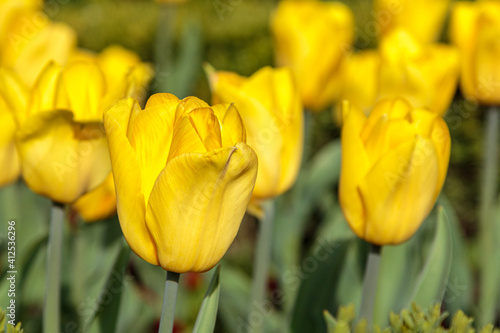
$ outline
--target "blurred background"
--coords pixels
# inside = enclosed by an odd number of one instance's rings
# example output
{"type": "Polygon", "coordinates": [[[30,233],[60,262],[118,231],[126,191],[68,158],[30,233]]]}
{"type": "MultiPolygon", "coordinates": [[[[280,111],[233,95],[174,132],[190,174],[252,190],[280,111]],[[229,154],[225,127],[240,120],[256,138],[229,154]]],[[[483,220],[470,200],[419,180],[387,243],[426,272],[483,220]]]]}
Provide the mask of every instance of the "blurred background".
{"type": "MultiPolygon", "coordinates": [[[[273,43],[269,25],[271,15],[278,1],[264,0],[190,0],[179,7],[175,17],[174,56],[182,56],[181,43],[195,36],[199,39],[198,64],[188,93],[207,101],[211,100],[207,78],[202,67],[202,62],[207,62],[219,70],[227,70],[249,76],[260,68],[274,63],[273,43]]],[[[477,298],[477,256],[475,242],[478,229],[478,207],[484,111],[476,105],[464,100],[457,89],[453,103],[445,118],[450,128],[452,143],[450,166],[443,192],[456,213],[459,229],[465,240],[464,259],[471,268],[470,275],[459,281],[458,287],[466,285],[466,291],[460,292],[464,301],[453,306],[471,311],[470,300],[477,298]]],[[[74,213],[67,228],[68,237],[65,246],[63,289],[63,332],[80,332],[80,318],[89,318],[101,310],[98,304],[112,303],[113,295],[98,294],[106,278],[112,282],[114,276],[107,273],[118,252],[122,236],[116,216],[99,223],[83,224],[74,213]],[[70,282],[83,287],[73,291],[65,290],[70,282]]],[[[158,4],[151,0],[50,0],[45,3],[45,11],[52,20],[65,22],[76,30],[80,47],[99,52],[111,44],[118,44],[135,52],[145,61],[154,63],[154,47],[159,17],[158,4]]],[[[37,332],[40,325],[43,298],[45,250],[49,201],[33,194],[23,185],[19,183],[0,190],[1,223],[11,218],[33,221],[30,225],[17,225],[18,262],[28,268],[20,277],[18,290],[23,300],[16,319],[22,321],[27,333],[37,332]],[[22,202],[14,200],[22,196],[22,202]]],[[[124,276],[116,276],[117,281],[123,279],[125,288],[122,297],[118,332],[157,332],[163,291],[164,272],[133,255],[124,276]]],[[[223,285],[219,320],[215,330],[219,332],[234,332],[234,327],[239,327],[238,316],[231,312],[246,306],[246,300],[238,291],[248,292],[247,282],[250,277],[257,222],[254,218],[246,217],[235,241],[225,258],[226,265],[222,270],[223,285]],[[236,292],[232,298],[226,294],[236,292]]],[[[176,332],[189,332],[208,284],[210,274],[185,274],[181,279],[182,288],[178,300],[176,332]]],[[[343,2],[351,8],[356,20],[355,49],[376,48],[376,36],[367,29],[373,20],[372,1],[354,0],[343,2]]],[[[340,136],[340,128],[334,123],[331,110],[312,115],[312,156],[340,136]]],[[[323,207],[330,202],[324,198],[308,214],[304,233],[299,237],[303,254],[323,227],[325,219],[331,218],[323,207]]],[[[159,88],[161,82],[172,79],[170,72],[157,72],[151,84],[150,94],[159,88]]],[[[0,280],[0,305],[4,303],[6,283],[0,280]]],[[[327,190],[335,199],[338,185],[334,183],[327,190]]],[[[269,291],[278,288],[278,280],[269,279],[269,291]]],[[[105,324],[95,322],[93,329],[105,332],[105,324]]],[[[440,41],[447,42],[446,27],[440,41]]],[[[283,206],[289,199],[286,195],[281,199],[283,206]]],[[[279,299],[274,302],[278,310],[281,303],[279,299]]],[[[349,232],[345,224],[342,232],[349,232]]]]}

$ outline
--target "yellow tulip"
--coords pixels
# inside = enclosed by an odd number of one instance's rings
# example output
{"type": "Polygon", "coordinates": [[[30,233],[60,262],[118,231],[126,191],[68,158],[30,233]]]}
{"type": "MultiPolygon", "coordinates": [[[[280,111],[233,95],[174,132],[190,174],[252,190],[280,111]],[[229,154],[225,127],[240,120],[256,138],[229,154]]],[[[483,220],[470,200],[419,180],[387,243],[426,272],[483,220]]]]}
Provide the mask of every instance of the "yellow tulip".
{"type": "Polygon", "coordinates": [[[76,34],[67,24],[51,22],[47,16],[41,10],[41,1],[27,1],[9,0],[0,3],[0,67],[11,69],[15,71],[26,85],[31,88],[36,78],[40,72],[49,61],[65,64],[69,55],[76,45],[76,34]]]}
{"type": "Polygon", "coordinates": [[[343,213],[350,227],[360,238],[377,245],[398,244],[404,242],[414,234],[431,210],[442,188],[447,172],[450,150],[450,137],[447,125],[440,116],[425,109],[412,107],[405,99],[385,99],[376,104],[369,117],[356,107],[351,107],[347,101],[343,104],[342,157],[339,197],[343,213]]]}
{"type": "Polygon", "coordinates": [[[9,142],[15,141],[23,179],[33,191],[61,203],[71,203],[83,194],[94,189],[104,181],[111,169],[106,139],[102,122],[102,112],[115,101],[131,94],[130,87],[136,87],[138,79],[135,75],[133,69],[122,77],[124,83],[119,91],[114,87],[108,87],[103,70],[96,61],[74,61],[63,67],[53,62],[48,63],[37,79],[31,91],[14,72],[5,69],[0,72],[0,98],[7,107],[0,112],[10,112],[17,129],[9,142]]]}
{"type": "Polygon", "coordinates": [[[484,104],[500,105],[500,3],[496,1],[479,1],[477,2],[458,2],[454,3],[450,26],[451,40],[460,50],[462,58],[461,79],[461,90],[466,97],[476,100],[484,104]]]}
{"type": "Polygon", "coordinates": [[[415,107],[427,108],[442,116],[447,110],[455,93],[459,72],[459,52],[453,47],[442,44],[421,44],[410,34],[403,30],[395,30],[389,34],[382,40],[378,50],[361,51],[348,57],[346,64],[344,83],[341,95],[343,100],[348,100],[367,114],[374,103],[383,98],[393,98],[402,96],[409,100],[415,107]]]}
{"type": "Polygon", "coordinates": [[[297,176],[301,162],[303,145],[303,111],[291,73],[288,68],[273,69],[269,67],[261,69],[248,78],[243,77],[231,72],[216,72],[212,69],[208,69],[214,102],[230,103],[234,102],[239,111],[246,127],[248,138],[248,143],[256,152],[259,159],[259,171],[253,195],[253,200],[256,204],[260,201],[278,196],[292,186],[297,176]]]}
{"type": "Polygon", "coordinates": [[[116,213],[116,196],[113,176],[111,172],[103,183],[95,189],[81,196],[72,206],[86,222],[93,222],[104,219],[113,215],[116,213]]]}
{"type": "Polygon", "coordinates": [[[189,97],[181,101],[171,94],[157,94],[150,97],[143,111],[135,99],[130,98],[122,100],[109,109],[104,116],[104,124],[108,138],[111,160],[117,195],[118,216],[123,233],[132,250],[143,259],[166,270],[179,273],[207,271],[216,265],[235,238],[253,190],[257,172],[257,158],[253,150],[246,144],[245,128],[235,107],[229,104],[210,106],[197,98],[189,97]]]}
{"type": "Polygon", "coordinates": [[[375,0],[374,4],[375,10],[375,18],[380,34],[384,35],[395,29],[402,28],[407,30],[421,42],[430,42],[438,40],[441,34],[444,23],[451,1],[449,0],[375,0]]]}
{"type": "Polygon", "coordinates": [[[354,23],[353,15],[348,7],[339,2],[299,1],[284,0],[280,2],[271,23],[272,31],[275,39],[276,59],[278,66],[287,66],[291,68],[299,88],[304,106],[313,111],[320,111],[336,100],[339,96],[341,85],[341,64],[346,54],[352,46],[354,23]]]}

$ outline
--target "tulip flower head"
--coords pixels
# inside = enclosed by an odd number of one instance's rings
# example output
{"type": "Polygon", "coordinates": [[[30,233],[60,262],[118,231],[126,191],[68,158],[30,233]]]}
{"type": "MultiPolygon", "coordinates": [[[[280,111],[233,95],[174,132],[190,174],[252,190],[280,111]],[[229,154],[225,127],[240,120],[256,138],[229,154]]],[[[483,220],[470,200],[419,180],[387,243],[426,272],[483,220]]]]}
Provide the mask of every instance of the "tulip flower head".
{"type": "Polygon", "coordinates": [[[437,41],[441,34],[446,16],[450,6],[451,0],[375,0],[374,4],[377,21],[380,25],[380,35],[383,36],[394,30],[402,28],[408,31],[421,42],[430,42],[437,41]]]}
{"type": "Polygon", "coordinates": [[[451,41],[459,48],[462,57],[461,80],[461,90],[466,97],[488,105],[500,105],[500,2],[490,0],[473,2],[454,2],[450,25],[451,41]]]}
{"type": "MultiPolygon", "coordinates": [[[[72,203],[82,195],[100,185],[111,171],[106,138],[102,122],[102,112],[111,104],[121,98],[131,95],[145,82],[149,80],[136,73],[151,74],[142,67],[148,67],[142,63],[122,76],[123,84],[109,88],[106,79],[106,68],[94,60],[76,60],[64,66],[51,62],[44,68],[30,90],[14,72],[6,69],[0,71],[0,98],[6,107],[2,112],[8,112],[16,126],[15,135],[9,138],[16,145],[16,150],[11,152],[19,159],[20,170],[25,182],[34,192],[61,203],[72,203]]],[[[17,179],[19,173],[11,175],[17,179]]]]}
{"type": "Polygon", "coordinates": [[[21,1],[17,0],[5,0],[0,2],[0,67],[11,69],[18,75],[24,84],[31,88],[39,73],[50,60],[64,65],[76,44],[76,34],[67,24],[51,22],[42,10],[42,1],[32,0],[21,1]]]}
{"type": "Polygon", "coordinates": [[[358,237],[377,245],[400,244],[410,238],[417,230],[432,208],[442,188],[447,172],[450,150],[450,138],[447,125],[440,116],[425,109],[414,108],[405,99],[385,99],[376,104],[368,117],[360,110],[346,102],[343,106],[342,149],[342,159],[339,195],[342,211],[350,227],[358,237]]]}
{"type": "Polygon", "coordinates": [[[246,127],[249,145],[254,149],[259,157],[259,172],[253,195],[253,200],[260,201],[278,196],[290,188],[294,183],[298,173],[302,156],[303,142],[303,113],[299,97],[290,70],[286,68],[274,69],[266,67],[261,69],[248,78],[229,72],[217,72],[212,69],[207,70],[211,84],[214,102],[221,102],[225,103],[234,102],[240,113],[246,127]]]}
{"type": "Polygon", "coordinates": [[[349,8],[340,2],[300,1],[285,0],[279,2],[278,7],[273,17],[271,25],[275,43],[277,65],[290,67],[298,84],[304,107],[313,111],[320,111],[336,100],[339,96],[341,85],[341,64],[346,54],[351,49],[354,27],[354,21],[353,16],[349,8]]]}
{"type": "Polygon", "coordinates": [[[243,123],[234,105],[220,104],[211,107],[199,99],[192,97],[181,100],[170,94],[157,94],[150,97],[143,111],[135,99],[129,98],[118,102],[104,114],[104,124],[108,138],[111,160],[117,195],[117,210],[123,234],[133,251],[143,259],[168,271],[180,273],[208,271],[218,263],[235,238],[252,193],[257,174],[257,156],[246,143],[246,135],[243,123]]]}
{"type": "Polygon", "coordinates": [[[460,68],[458,50],[454,47],[442,44],[426,44],[418,42],[418,40],[405,30],[394,30],[383,38],[378,49],[363,51],[351,55],[346,61],[345,77],[341,97],[352,102],[356,106],[364,110],[367,114],[374,103],[383,98],[395,98],[402,95],[411,102],[413,106],[427,108],[441,116],[447,111],[455,92],[460,68]]]}

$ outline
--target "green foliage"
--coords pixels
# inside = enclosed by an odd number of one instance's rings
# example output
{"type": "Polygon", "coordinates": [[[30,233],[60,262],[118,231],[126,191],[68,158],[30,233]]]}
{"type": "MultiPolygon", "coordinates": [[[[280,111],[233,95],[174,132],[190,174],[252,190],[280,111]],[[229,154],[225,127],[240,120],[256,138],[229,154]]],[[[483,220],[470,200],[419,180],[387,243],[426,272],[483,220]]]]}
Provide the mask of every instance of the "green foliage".
{"type": "MultiPolygon", "coordinates": [[[[375,324],[373,328],[373,332],[390,333],[404,333],[408,332],[427,333],[447,333],[475,333],[476,331],[472,325],[474,320],[466,315],[460,310],[456,312],[451,321],[450,328],[443,327],[443,322],[448,316],[447,312],[441,313],[441,304],[435,304],[425,311],[414,302],[409,309],[404,309],[398,314],[391,312],[389,316],[389,327],[382,329],[375,324]]],[[[329,333],[350,333],[348,332],[360,333],[369,332],[367,324],[365,320],[354,321],[356,317],[354,304],[347,305],[349,306],[340,307],[336,319],[328,311],[324,310],[324,317],[327,324],[329,333]]],[[[500,333],[500,329],[495,328],[490,323],[477,332],[480,333],[500,333]]]]}
{"type": "Polygon", "coordinates": [[[215,325],[218,309],[220,289],[219,277],[220,275],[220,265],[218,265],[213,276],[210,284],[198,314],[196,322],[194,327],[193,332],[213,332],[215,325]]]}
{"type": "Polygon", "coordinates": [[[15,326],[9,323],[8,324],[8,319],[6,317],[6,313],[1,308],[0,311],[0,333],[24,333],[24,329],[21,328],[21,324],[19,321],[15,326]]]}

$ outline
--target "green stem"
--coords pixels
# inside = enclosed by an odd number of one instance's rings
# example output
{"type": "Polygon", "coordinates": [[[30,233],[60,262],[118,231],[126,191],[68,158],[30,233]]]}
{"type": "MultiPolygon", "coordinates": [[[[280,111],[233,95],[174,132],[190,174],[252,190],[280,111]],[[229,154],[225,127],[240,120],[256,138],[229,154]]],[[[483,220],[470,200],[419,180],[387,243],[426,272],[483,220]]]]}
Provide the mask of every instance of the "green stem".
{"type": "Polygon", "coordinates": [[[380,263],[381,254],[381,246],[371,244],[370,250],[366,266],[364,279],[363,284],[362,297],[360,315],[359,319],[366,319],[369,330],[370,331],[373,324],[373,313],[376,294],[380,263]]]}
{"type": "Polygon", "coordinates": [[[499,148],[498,143],[499,139],[500,111],[499,107],[491,107],[487,111],[485,127],[484,152],[484,159],[482,173],[482,187],[480,209],[480,223],[481,229],[480,234],[481,268],[480,282],[479,320],[478,324],[481,326],[493,321],[495,312],[495,302],[497,293],[496,268],[495,262],[491,260],[493,254],[495,250],[495,238],[499,233],[494,231],[496,227],[494,215],[495,196],[497,192],[497,187],[498,181],[497,177],[498,171],[498,152],[499,148]]]}
{"type": "MultiPolygon", "coordinates": [[[[249,313],[251,313],[255,310],[259,310],[263,305],[266,295],[268,276],[271,259],[272,247],[272,235],[274,227],[274,201],[270,201],[263,203],[264,216],[260,223],[257,239],[257,246],[254,259],[253,272],[253,277],[250,298],[250,309],[249,313]]],[[[255,327],[251,326],[251,331],[254,333],[263,332],[263,324],[255,327]]]]}
{"type": "Polygon", "coordinates": [[[86,269],[84,260],[85,258],[85,240],[81,229],[82,225],[78,220],[73,230],[73,263],[72,261],[73,269],[73,285],[72,292],[73,300],[74,304],[80,304],[83,300],[85,296],[86,292],[85,283],[85,269],[86,269]]]}
{"type": "Polygon", "coordinates": [[[52,333],[60,331],[60,291],[61,269],[61,255],[62,251],[64,219],[65,213],[63,204],[53,202],[51,212],[47,253],[47,267],[43,319],[43,333],[52,333]]]}
{"type": "Polygon", "coordinates": [[[303,150],[302,157],[301,168],[305,166],[308,161],[310,160],[312,153],[314,126],[314,116],[313,112],[308,110],[304,110],[304,135],[303,150]]]}
{"type": "Polygon", "coordinates": [[[162,310],[159,329],[158,333],[172,333],[174,325],[176,300],[180,274],[178,273],[167,271],[166,281],[164,295],[162,310]]]}

